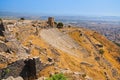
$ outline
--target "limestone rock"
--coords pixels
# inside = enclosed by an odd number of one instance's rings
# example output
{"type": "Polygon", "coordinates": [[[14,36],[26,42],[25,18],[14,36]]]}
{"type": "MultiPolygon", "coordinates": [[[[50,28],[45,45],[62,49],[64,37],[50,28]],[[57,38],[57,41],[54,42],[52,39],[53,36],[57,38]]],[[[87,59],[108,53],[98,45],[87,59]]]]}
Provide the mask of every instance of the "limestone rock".
{"type": "Polygon", "coordinates": [[[93,67],[93,65],[87,62],[82,62],[79,64],[85,65],[89,67],[93,67]]]}
{"type": "Polygon", "coordinates": [[[23,78],[19,76],[20,77],[15,78],[12,76],[11,76],[6,79],[1,79],[4,80],[23,80],[23,78]]]}
{"type": "Polygon", "coordinates": [[[4,63],[8,62],[8,59],[5,57],[1,55],[0,56],[0,63],[4,63]]]}
{"type": "Polygon", "coordinates": [[[8,46],[4,43],[0,43],[0,52],[9,52],[9,50],[8,46]]]}

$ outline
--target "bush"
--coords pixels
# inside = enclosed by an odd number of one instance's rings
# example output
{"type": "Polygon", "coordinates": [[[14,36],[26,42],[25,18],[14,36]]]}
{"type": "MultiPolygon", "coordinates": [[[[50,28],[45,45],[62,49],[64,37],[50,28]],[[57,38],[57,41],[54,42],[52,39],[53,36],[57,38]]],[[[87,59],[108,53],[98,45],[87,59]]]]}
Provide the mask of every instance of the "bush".
{"type": "Polygon", "coordinates": [[[61,22],[57,24],[57,28],[63,28],[63,23],[61,22]]]}
{"type": "Polygon", "coordinates": [[[5,73],[9,73],[10,71],[11,70],[7,68],[5,71],[5,73]]]}
{"type": "Polygon", "coordinates": [[[20,20],[25,20],[25,18],[20,18],[20,20]]]}
{"type": "Polygon", "coordinates": [[[57,74],[55,74],[49,78],[45,80],[67,80],[67,78],[61,73],[57,74]]]}
{"type": "Polygon", "coordinates": [[[104,50],[102,48],[101,50],[100,48],[99,53],[103,55],[104,54],[104,50]]]}

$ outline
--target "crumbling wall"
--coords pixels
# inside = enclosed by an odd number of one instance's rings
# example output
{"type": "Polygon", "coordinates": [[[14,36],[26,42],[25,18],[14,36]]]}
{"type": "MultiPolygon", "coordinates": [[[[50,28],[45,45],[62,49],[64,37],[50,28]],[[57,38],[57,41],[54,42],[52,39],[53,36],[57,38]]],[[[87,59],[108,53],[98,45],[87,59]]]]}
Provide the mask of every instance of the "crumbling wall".
{"type": "Polygon", "coordinates": [[[54,27],[54,18],[53,17],[49,17],[48,20],[48,22],[49,26],[54,27]]]}
{"type": "Polygon", "coordinates": [[[5,79],[9,77],[9,76],[13,76],[15,78],[19,76],[20,76],[25,80],[33,80],[38,78],[38,74],[44,67],[40,60],[38,59],[40,58],[32,58],[34,59],[29,59],[25,60],[21,59],[23,60],[19,60],[9,65],[7,66],[9,67],[0,70],[0,80],[3,79],[5,79]]]}

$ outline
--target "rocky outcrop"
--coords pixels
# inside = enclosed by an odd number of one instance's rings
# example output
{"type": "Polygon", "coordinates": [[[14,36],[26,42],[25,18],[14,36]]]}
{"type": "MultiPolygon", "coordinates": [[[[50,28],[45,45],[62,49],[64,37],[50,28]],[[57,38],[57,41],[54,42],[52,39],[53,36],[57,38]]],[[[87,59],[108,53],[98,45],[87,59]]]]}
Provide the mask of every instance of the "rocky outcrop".
{"type": "Polygon", "coordinates": [[[5,28],[3,24],[2,20],[0,20],[0,36],[4,36],[3,30],[4,32],[5,30],[5,28]]]}
{"type": "Polygon", "coordinates": [[[21,59],[23,60],[19,60],[9,65],[7,66],[9,67],[0,70],[0,79],[5,79],[9,77],[10,76],[12,76],[16,78],[16,77],[20,76],[25,80],[33,80],[38,78],[38,74],[44,67],[43,63],[40,63],[42,62],[38,59],[40,58],[32,58],[34,59],[29,59],[25,60],[21,59]]]}

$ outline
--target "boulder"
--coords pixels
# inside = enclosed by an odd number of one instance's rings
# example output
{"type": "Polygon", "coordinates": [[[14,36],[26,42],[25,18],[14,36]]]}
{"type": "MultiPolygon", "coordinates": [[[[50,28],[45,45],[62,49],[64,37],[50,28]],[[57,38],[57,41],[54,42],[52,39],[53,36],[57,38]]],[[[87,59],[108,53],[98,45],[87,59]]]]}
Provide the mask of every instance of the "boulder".
{"type": "Polygon", "coordinates": [[[0,64],[7,63],[8,61],[9,60],[5,57],[1,55],[0,56],[0,64]]]}
{"type": "Polygon", "coordinates": [[[9,50],[8,46],[4,43],[0,43],[0,52],[9,52],[9,50]]]}

